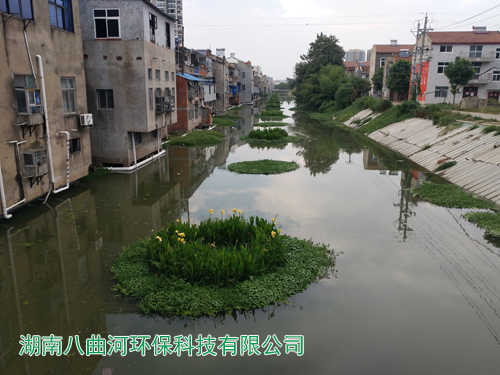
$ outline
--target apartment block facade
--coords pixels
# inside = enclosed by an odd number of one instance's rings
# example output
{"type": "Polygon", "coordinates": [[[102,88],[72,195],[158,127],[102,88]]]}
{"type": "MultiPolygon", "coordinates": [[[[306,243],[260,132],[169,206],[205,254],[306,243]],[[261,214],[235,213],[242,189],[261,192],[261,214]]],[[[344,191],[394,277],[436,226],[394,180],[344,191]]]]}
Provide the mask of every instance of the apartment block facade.
{"type": "Polygon", "coordinates": [[[113,167],[128,167],[161,152],[161,138],[166,136],[168,126],[177,122],[176,103],[176,81],[174,32],[175,20],[147,1],[139,0],[88,0],[80,4],[84,54],[84,64],[87,77],[87,95],[89,102],[89,111],[93,114],[95,125],[91,133],[93,149],[92,154],[93,162],[113,167]]]}
{"type": "Polygon", "coordinates": [[[0,114],[2,125],[2,138],[5,142],[0,142],[0,190],[1,216],[9,219],[11,210],[50,192],[58,193],[68,188],[71,183],[88,174],[88,169],[91,162],[90,129],[81,124],[79,115],[87,113],[86,81],[82,66],[83,54],[80,20],[79,1],[31,1],[8,0],[0,2],[0,14],[3,21],[0,26],[0,114]]]}

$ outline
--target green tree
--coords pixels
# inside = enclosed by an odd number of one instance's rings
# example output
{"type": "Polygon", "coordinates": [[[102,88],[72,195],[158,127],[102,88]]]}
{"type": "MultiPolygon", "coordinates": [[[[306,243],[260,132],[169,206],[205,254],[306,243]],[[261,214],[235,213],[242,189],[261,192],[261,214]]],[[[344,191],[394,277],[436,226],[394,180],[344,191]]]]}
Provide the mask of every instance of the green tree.
{"type": "Polygon", "coordinates": [[[359,77],[351,76],[347,82],[340,86],[335,95],[335,105],[338,110],[344,109],[349,106],[360,97],[368,93],[371,88],[371,84],[366,80],[359,77]]]}
{"type": "Polygon", "coordinates": [[[374,89],[378,91],[382,90],[383,78],[383,67],[381,67],[377,69],[372,78],[372,81],[374,89]]]}
{"type": "MultiPolygon", "coordinates": [[[[312,83],[310,79],[312,76],[320,74],[320,70],[327,65],[339,66],[343,67],[343,59],[345,55],[344,49],[338,44],[338,40],[334,35],[327,36],[322,33],[317,35],[317,37],[315,41],[311,43],[307,54],[301,55],[301,61],[295,65],[294,75],[295,75],[293,84],[296,89],[296,93],[295,94],[299,103],[307,103],[308,98],[305,92],[301,93],[302,90],[307,86],[311,85],[312,83]]],[[[316,77],[315,81],[319,82],[318,77],[316,77]]],[[[309,86],[306,91],[312,90],[309,86]]]]}
{"type": "Polygon", "coordinates": [[[409,88],[410,81],[411,75],[411,65],[410,61],[405,60],[401,59],[392,65],[389,69],[389,76],[387,79],[387,87],[391,90],[397,92],[408,92],[409,88]]]}
{"type": "Polygon", "coordinates": [[[473,78],[475,74],[471,61],[457,56],[454,62],[451,62],[445,67],[444,72],[449,81],[451,86],[451,90],[450,90],[453,95],[453,104],[455,104],[455,96],[457,92],[457,88],[459,85],[463,86],[467,84],[469,80],[473,78]]]}

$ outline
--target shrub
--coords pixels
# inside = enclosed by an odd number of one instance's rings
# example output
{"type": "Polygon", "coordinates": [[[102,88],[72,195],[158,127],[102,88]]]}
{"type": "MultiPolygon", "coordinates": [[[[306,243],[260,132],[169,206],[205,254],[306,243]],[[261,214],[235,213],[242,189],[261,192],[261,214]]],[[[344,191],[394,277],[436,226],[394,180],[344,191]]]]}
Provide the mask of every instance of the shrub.
{"type": "Polygon", "coordinates": [[[489,125],[491,126],[488,126],[483,129],[483,133],[487,134],[488,133],[492,132],[493,131],[499,131],[500,129],[500,128],[494,125],[489,125]]]}
{"type": "Polygon", "coordinates": [[[438,167],[435,170],[435,172],[441,171],[452,167],[456,165],[458,163],[455,161],[448,161],[443,163],[438,167]]]}

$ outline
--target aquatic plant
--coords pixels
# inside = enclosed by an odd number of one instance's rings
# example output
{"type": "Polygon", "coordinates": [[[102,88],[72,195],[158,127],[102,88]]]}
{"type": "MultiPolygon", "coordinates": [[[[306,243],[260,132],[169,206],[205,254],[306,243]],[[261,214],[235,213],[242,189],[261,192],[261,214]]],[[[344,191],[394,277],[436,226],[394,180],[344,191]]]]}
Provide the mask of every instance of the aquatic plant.
{"type": "Polygon", "coordinates": [[[195,130],[182,137],[178,137],[167,143],[163,146],[184,146],[188,147],[199,146],[210,146],[218,144],[225,140],[225,135],[216,131],[210,130],[195,130]]]}
{"type": "Polygon", "coordinates": [[[245,174],[279,174],[289,172],[297,169],[300,167],[298,163],[294,162],[279,161],[275,160],[263,159],[265,160],[248,161],[233,163],[228,166],[228,170],[238,173],[245,174]]]}
{"type": "Polygon", "coordinates": [[[291,296],[306,289],[310,283],[329,275],[335,264],[336,254],[326,246],[283,235],[276,221],[255,217],[245,220],[240,210],[233,209],[231,215],[221,214],[221,219],[213,217],[213,210],[209,210],[210,218],[197,225],[179,222],[173,223],[160,231],[152,233],[150,237],[125,248],[115,263],[112,270],[117,283],[114,289],[140,298],[139,308],[146,314],[201,316],[236,310],[244,311],[286,301],[291,296]]]}
{"type": "Polygon", "coordinates": [[[474,223],[481,228],[485,229],[487,234],[492,235],[490,236],[500,237],[500,214],[496,213],[488,212],[471,212],[464,215],[463,214],[464,218],[473,223],[474,223]]]}
{"type": "Polygon", "coordinates": [[[432,203],[443,207],[454,208],[467,208],[492,209],[496,207],[496,205],[484,199],[476,197],[467,192],[457,185],[448,184],[425,183],[412,189],[412,193],[419,196],[432,203]]]}

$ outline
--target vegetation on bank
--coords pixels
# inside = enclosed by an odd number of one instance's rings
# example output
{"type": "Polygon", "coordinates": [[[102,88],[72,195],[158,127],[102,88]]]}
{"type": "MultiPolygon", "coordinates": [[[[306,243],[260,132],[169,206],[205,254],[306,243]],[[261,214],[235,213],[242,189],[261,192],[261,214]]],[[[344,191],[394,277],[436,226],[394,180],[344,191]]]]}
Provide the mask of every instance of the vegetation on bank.
{"type": "Polygon", "coordinates": [[[212,121],[213,125],[218,127],[233,126],[238,125],[238,120],[242,119],[243,118],[233,113],[236,111],[238,111],[242,109],[243,108],[236,107],[235,109],[229,110],[225,113],[216,115],[212,117],[212,121]]]}
{"type": "Polygon", "coordinates": [[[92,181],[109,175],[113,172],[112,171],[106,168],[102,167],[91,166],[89,169],[89,174],[81,179],[83,181],[92,181]]]}
{"type": "Polygon", "coordinates": [[[486,233],[492,236],[496,237],[500,237],[500,214],[496,213],[488,212],[471,212],[464,215],[464,218],[471,222],[475,224],[479,227],[485,229],[486,233]]]}
{"type": "Polygon", "coordinates": [[[449,184],[443,184],[425,183],[412,190],[413,194],[417,195],[431,203],[444,207],[453,208],[466,208],[489,209],[495,209],[497,206],[493,203],[484,199],[474,196],[457,185],[449,184]]]}
{"type": "Polygon", "coordinates": [[[178,137],[169,142],[164,145],[166,146],[177,146],[192,147],[197,146],[199,147],[216,145],[224,141],[225,135],[216,131],[212,130],[195,130],[182,137],[178,137]]]}
{"type": "Polygon", "coordinates": [[[300,167],[298,163],[294,162],[279,161],[275,160],[263,159],[265,160],[248,161],[233,163],[228,166],[228,170],[234,172],[242,174],[263,174],[267,175],[272,174],[279,174],[288,172],[296,170],[300,167]]]}
{"type": "Polygon", "coordinates": [[[311,283],[329,275],[335,264],[336,254],[326,246],[282,235],[274,219],[270,221],[256,217],[245,220],[241,212],[234,209],[230,216],[221,211],[221,219],[212,217],[213,210],[209,210],[211,217],[197,225],[186,223],[175,223],[124,249],[115,263],[113,269],[117,290],[140,299],[139,308],[146,314],[158,314],[164,316],[182,315],[197,316],[231,312],[235,310],[244,311],[286,301],[291,296],[306,289],[311,283]]]}

